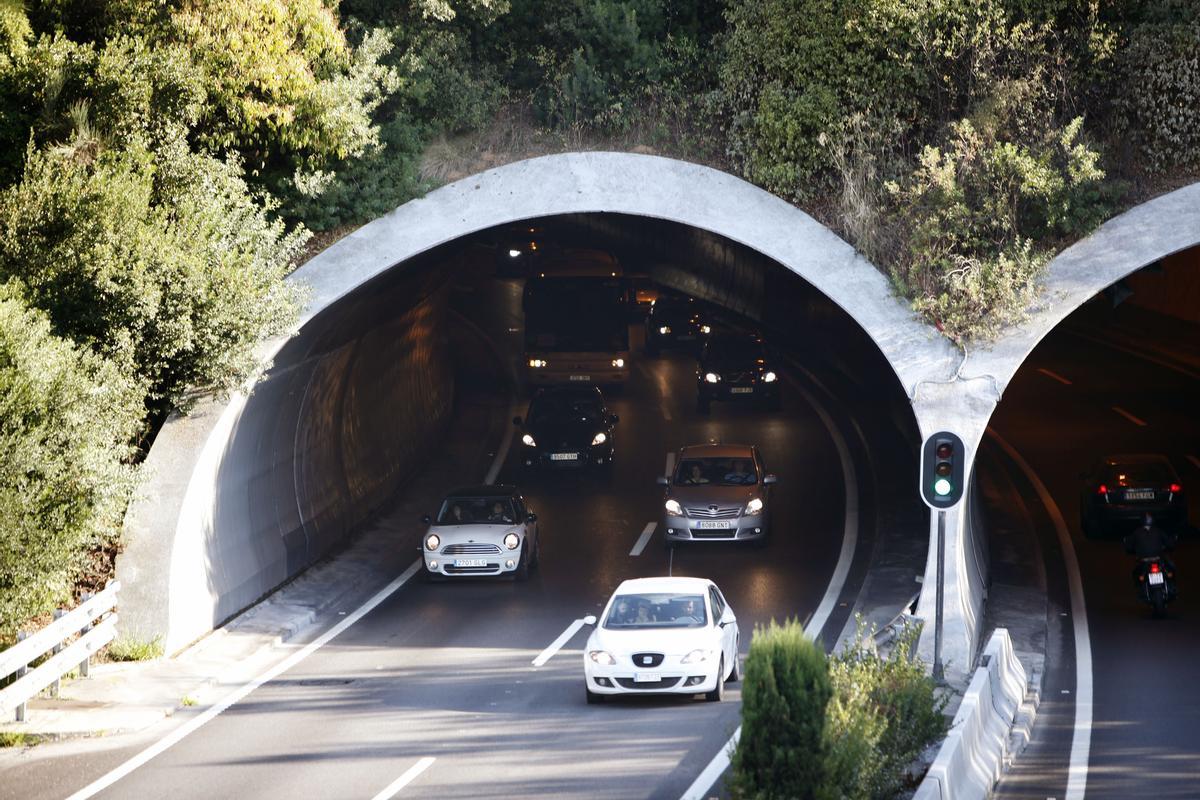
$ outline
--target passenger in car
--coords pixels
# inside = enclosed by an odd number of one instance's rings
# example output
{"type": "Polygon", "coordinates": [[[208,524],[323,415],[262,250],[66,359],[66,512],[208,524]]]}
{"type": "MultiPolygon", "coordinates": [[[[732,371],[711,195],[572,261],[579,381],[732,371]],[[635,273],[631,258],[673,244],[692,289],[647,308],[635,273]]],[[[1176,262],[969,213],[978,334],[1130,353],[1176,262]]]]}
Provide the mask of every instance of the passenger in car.
{"type": "Polygon", "coordinates": [[[500,501],[496,501],[493,505],[490,513],[488,519],[491,522],[511,523],[512,519],[505,506],[506,504],[500,501]]]}
{"type": "Polygon", "coordinates": [[[702,466],[698,463],[692,463],[687,480],[689,484],[697,485],[709,483],[709,480],[703,475],[702,466]]]}

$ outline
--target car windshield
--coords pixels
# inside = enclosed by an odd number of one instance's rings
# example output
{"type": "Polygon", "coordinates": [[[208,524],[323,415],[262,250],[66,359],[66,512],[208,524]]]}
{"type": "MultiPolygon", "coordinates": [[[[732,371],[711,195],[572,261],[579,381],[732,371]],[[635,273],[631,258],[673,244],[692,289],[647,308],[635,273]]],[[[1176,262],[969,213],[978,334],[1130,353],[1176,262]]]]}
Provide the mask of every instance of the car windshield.
{"type": "Polygon", "coordinates": [[[674,485],[679,486],[711,485],[730,486],[756,485],[758,478],[756,468],[752,457],[710,457],[708,458],[686,458],[681,461],[675,475],[674,485]]]}
{"type": "Polygon", "coordinates": [[[559,424],[568,422],[595,423],[600,422],[603,412],[603,408],[599,398],[594,395],[561,395],[549,394],[532,400],[528,416],[529,424],[559,424]]]}
{"type": "Polygon", "coordinates": [[[702,595],[673,593],[640,593],[618,595],[614,600],[603,626],[608,629],[691,628],[705,627],[708,620],[702,595]]]}
{"type": "Polygon", "coordinates": [[[445,500],[436,519],[437,524],[455,525],[460,524],[512,524],[515,520],[511,498],[506,497],[452,497],[445,500]]]}
{"type": "Polygon", "coordinates": [[[708,358],[730,361],[754,361],[763,357],[761,342],[751,338],[728,338],[722,337],[711,341],[708,346],[707,352],[708,358]]]}
{"type": "Polygon", "coordinates": [[[1165,486],[1173,481],[1165,464],[1161,462],[1144,462],[1138,463],[1108,465],[1109,474],[1108,481],[1119,486],[1123,486],[1135,484],[1148,484],[1165,486]]]}

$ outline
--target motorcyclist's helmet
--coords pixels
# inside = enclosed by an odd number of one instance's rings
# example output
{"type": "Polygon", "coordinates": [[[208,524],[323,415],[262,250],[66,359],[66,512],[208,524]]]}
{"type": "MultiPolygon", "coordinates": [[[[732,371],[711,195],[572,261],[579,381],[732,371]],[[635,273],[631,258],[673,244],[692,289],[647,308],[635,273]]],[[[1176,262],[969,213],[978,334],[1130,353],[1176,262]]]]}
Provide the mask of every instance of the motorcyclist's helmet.
{"type": "Polygon", "coordinates": [[[1154,523],[1154,519],[1152,514],[1150,512],[1146,512],[1143,516],[1143,526],[1147,528],[1152,527],[1154,523]]]}

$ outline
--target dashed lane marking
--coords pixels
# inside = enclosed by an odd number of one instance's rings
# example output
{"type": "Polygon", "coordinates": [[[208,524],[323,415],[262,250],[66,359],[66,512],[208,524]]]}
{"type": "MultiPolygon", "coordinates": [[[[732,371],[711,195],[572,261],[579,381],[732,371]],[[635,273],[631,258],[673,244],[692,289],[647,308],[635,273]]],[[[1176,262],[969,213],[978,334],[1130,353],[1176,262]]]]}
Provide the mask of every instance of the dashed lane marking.
{"type": "Polygon", "coordinates": [[[1111,410],[1124,417],[1135,424],[1141,427],[1146,427],[1148,423],[1122,408],[1114,405],[1111,410]]]}
{"type": "Polygon", "coordinates": [[[432,757],[424,757],[406,771],[398,778],[375,796],[371,800],[389,800],[431,766],[436,760],[432,757]]]}
{"type": "Polygon", "coordinates": [[[1065,385],[1072,385],[1072,381],[1059,374],[1047,369],[1042,368],[1038,368],[1037,371],[1065,385]]]}
{"type": "Polygon", "coordinates": [[[551,659],[585,624],[584,619],[575,619],[557,639],[537,656],[532,662],[533,667],[541,667],[551,659]]]}
{"type": "Polygon", "coordinates": [[[630,552],[630,556],[639,556],[643,551],[655,531],[657,524],[656,522],[651,522],[646,525],[634,546],[630,552]]]}

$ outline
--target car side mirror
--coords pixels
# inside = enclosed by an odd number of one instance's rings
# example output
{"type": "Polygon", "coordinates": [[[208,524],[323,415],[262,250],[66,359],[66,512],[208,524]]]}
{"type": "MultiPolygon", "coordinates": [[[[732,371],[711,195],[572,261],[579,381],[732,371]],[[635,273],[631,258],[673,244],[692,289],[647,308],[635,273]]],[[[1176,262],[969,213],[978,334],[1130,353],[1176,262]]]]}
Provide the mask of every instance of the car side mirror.
{"type": "Polygon", "coordinates": [[[595,615],[588,614],[583,619],[583,623],[586,625],[594,625],[597,623],[597,619],[595,615]]]}
{"type": "Polygon", "coordinates": [[[515,416],[512,421],[515,426],[522,426],[523,421],[521,416],[515,416]]]}
{"type": "Polygon", "coordinates": [[[420,520],[422,523],[427,525],[432,523],[432,519],[429,514],[425,514],[421,516],[420,520]]]}
{"type": "Polygon", "coordinates": [[[727,607],[723,613],[719,623],[719,626],[723,628],[735,622],[736,618],[730,609],[727,607]]]}
{"type": "Polygon", "coordinates": [[[767,474],[763,480],[763,485],[768,485],[777,484],[778,480],[777,476],[773,474],[767,474]]]}
{"type": "Polygon", "coordinates": [[[656,483],[663,486],[669,486],[670,482],[668,476],[657,476],[656,483]]]}
{"type": "Polygon", "coordinates": [[[536,513],[531,512],[527,514],[526,519],[527,522],[536,522],[538,518],[536,513]]]}

